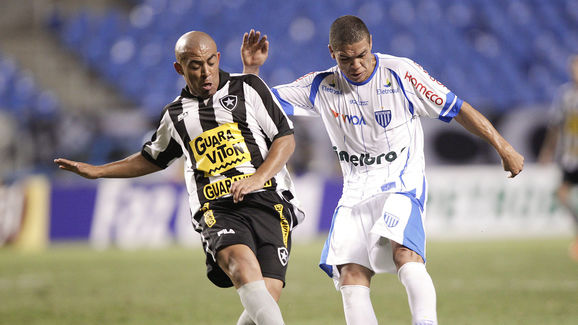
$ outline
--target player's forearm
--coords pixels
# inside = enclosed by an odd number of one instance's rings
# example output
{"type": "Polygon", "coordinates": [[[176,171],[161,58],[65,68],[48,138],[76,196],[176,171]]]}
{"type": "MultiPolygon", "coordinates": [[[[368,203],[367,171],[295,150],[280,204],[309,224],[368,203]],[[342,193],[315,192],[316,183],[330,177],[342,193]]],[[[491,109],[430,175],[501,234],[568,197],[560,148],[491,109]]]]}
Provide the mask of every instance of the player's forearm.
{"type": "Polygon", "coordinates": [[[274,176],[283,168],[293,153],[295,148],[295,142],[293,134],[289,135],[283,136],[274,140],[265,161],[261,164],[253,176],[259,178],[264,183],[274,176]]]}
{"type": "Polygon", "coordinates": [[[500,156],[502,157],[511,149],[511,145],[503,138],[491,123],[491,122],[478,111],[474,109],[471,105],[466,102],[464,102],[460,111],[455,118],[458,123],[459,123],[467,130],[471,133],[483,139],[493,146],[500,156]]]}
{"type": "Polygon", "coordinates": [[[138,152],[124,159],[103,165],[97,167],[97,176],[100,178],[129,178],[142,176],[161,170],[160,168],[144,158],[140,152],[138,152]]]}

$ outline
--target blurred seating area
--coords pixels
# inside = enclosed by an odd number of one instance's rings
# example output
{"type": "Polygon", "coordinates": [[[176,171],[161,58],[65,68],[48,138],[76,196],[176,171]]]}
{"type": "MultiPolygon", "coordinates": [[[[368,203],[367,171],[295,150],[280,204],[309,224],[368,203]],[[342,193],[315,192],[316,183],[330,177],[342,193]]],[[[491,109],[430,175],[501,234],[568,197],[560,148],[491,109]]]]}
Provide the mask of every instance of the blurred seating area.
{"type": "MultiPolygon", "coordinates": [[[[578,51],[578,0],[461,0],[417,0],[405,1],[383,0],[298,0],[292,1],[234,0],[51,0],[21,4],[14,12],[28,17],[37,32],[22,32],[23,19],[5,11],[0,22],[0,151],[2,155],[0,180],[14,178],[27,173],[54,173],[53,158],[59,155],[96,164],[118,159],[138,150],[145,136],[154,126],[164,105],[177,96],[184,83],[172,68],[174,43],[180,35],[189,30],[203,30],[214,37],[221,53],[221,69],[239,73],[242,68],[239,51],[243,33],[253,28],[267,34],[271,45],[268,62],[261,70],[261,77],[271,85],[290,82],[308,72],[326,69],[334,65],[327,48],[329,26],[336,17],[352,13],[363,18],[372,33],[374,51],[412,58],[462,98],[471,103],[495,122],[511,112],[536,107],[543,111],[548,107],[558,86],[568,80],[567,58],[578,51]],[[8,20],[14,21],[12,30],[5,27],[8,20]],[[44,52],[40,51],[44,46],[53,47],[44,52]]],[[[309,168],[326,173],[333,157],[324,132],[313,133],[317,128],[313,122],[296,120],[297,135],[303,144],[316,143],[318,148],[328,147],[326,151],[301,148],[292,159],[293,168],[303,173],[309,168]]],[[[493,153],[482,147],[468,159],[461,158],[453,163],[486,163],[495,161],[493,153]]],[[[541,114],[524,128],[530,133],[537,122],[547,123],[541,114]]],[[[431,154],[426,152],[432,164],[448,162],[431,154]]],[[[4,8],[17,7],[19,2],[8,2],[4,8]]],[[[430,130],[430,138],[435,141],[436,133],[430,130]]]]}
{"type": "Polygon", "coordinates": [[[23,172],[44,172],[47,165],[46,160],[49,160],[53,153],[52,150],[57,146],[56,139],[56,126],[61,116],[61,107],[58,99],[50,90],[42,89],[37,85],[35,80],[29,73],[18,66],[13,59],[4,55],[0,51],[0,180],[10,173],[12,177],[17,176],[10,172],[16,170],[23,172]]]}
{"type": "Polygon", "coordinates": [[[327,50],[328,29],[333,19],[344,14],[354,14],[364,18],[373,35],[374,50],[412,58],[455,92],[484,111],[501,110],[550,101],[557,85],[567,80],[566,60],[570,54],[578,52],[578,3],[574,0],[529,0],[505,1],[493,0],[393,1],[307,0],[285,1],[143,0],[134,2],[134,6],[128,13],[112,9],[99,15],[89,11],[81,11],[71,17],[53,20],[53,26],[64,44],[78,54],[89,65],[152,116],[156,116],[167,100],[174,97],[182,82],[172,69],[174,41],[186,30],[203,30],[212,35],[221,49],[223,68],[233,71],[241,71],[239,55],[242,34],[253,27],[267,34],[271,42],[271,54],[267,65],[262,69],[264,79],[272,85],[288,82],[311,70],[321,70],[333,65],[327,50]]]}

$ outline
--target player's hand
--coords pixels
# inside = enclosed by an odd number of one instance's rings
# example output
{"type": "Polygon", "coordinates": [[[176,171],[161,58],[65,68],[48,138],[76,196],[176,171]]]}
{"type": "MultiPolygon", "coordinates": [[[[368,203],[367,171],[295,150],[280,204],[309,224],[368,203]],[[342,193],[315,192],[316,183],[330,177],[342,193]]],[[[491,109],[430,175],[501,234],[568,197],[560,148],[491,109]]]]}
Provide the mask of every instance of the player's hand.
{"type": "Polygon", "coordinates": [[[505,171],[510,173],[509,178],[512,178],[519,174],[523,169],[524,161],[524,157],[520,154],[514,149],[510,146],[506,151],[506,153],[502,155],[502,164],[505,171]]]}
{"type": "Polygon", "coordinates": [[[264,188],[265,181],[258,177],[254,175],[234,182],[231,186],[230,192],[232,193],[234,203],[239,203],[237,202],[243,201],[245,195],[257,190],[264,188]]]}
{"type": "Polygon", "coordinates": [[[80,162],[70,160],[62,158],[58,158],[54,160],[60,169],[66,170],[77,174],[83,177],[90,179],[95,179],[99,177],[97,171],[99,170],[96,166],[80,162]]]}
{"type": "Polygon", "coordinates": [[[259,68],[261,66],[264,64],[268,56],[269,43],[266,35],[261,36],[260,31],[256,31],[252,29],[249,33],[244,33],[241,49],[241,56],[244,68],[244,73],[253,73],[258,74],[259,68]]]}

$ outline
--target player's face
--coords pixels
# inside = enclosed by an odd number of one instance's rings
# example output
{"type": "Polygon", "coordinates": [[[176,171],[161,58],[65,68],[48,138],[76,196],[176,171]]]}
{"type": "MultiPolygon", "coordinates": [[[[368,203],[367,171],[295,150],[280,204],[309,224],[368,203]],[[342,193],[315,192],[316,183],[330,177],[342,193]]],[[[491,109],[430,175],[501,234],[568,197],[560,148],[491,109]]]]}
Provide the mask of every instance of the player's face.
{"type": "Polygon", "coordinates": [[[366,39],[355,43],[342,45],[335,49],[329,46],[329,49],[332,57],[336,60],[339,67],[348,79],[354,82],[362,82],[368,79],[372,73],[376,63],[374,55],[371,52],[372,45],[371,44],[371,39],[366,39]]]}
{"type": "Polygon", "coordinates": [[[200,46],[200,47],[190,50],[182,55],[179,63],[175,63],[175,68],[179,74],[183,76],[192,95],[202,98],[207,98],[215,94],[218,88],[219,80],[219,68],[220,54],[214,46],[200,46]]]}

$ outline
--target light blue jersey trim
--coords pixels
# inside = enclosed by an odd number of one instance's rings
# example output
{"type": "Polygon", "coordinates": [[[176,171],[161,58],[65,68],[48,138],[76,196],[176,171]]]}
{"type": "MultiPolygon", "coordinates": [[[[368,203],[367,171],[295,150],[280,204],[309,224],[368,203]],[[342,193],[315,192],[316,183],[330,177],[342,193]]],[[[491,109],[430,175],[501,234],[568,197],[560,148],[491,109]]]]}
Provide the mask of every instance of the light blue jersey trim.
{"type": "Polygon", "coordinates": [[[413,104],[409,99],[407,95],[402,82],[400,78],[393,70],[389,69],[388,69],[393,75],[400,87],[403,93],[409,104],[409,110],[412,115],[414,114],[414,109],[413,104]]]}
{"type": "Polygon", "coordinates": [[[342,76],[351,84],[358,86],[364,85],[365,84],[372,80],[373,77],[378,69],[379,65],[379,59],[377,55],[378,54],[373,54],[376,60],[376,64],[372,73],[369,78],[364,81],[360,82],[356,82],[352,81],[349,79],[347,77],[343,72],[341,72],[342,76]]]}
{"type": "Polygon", "coordinates": [[[314,77],[313,81],[311,85],[311,89],[309,99],[313,107],[314,105],[315,107],[315,100],[317,93],[318,93],[321,82],[329,75],[334,74],[331,72],[323,72],[325,73],[321,73],[314,77]]]}
{"type": "Polygon", "coordinates": [[[277,89],[275,88],[271,88],[272,92],[276,97],[280,103],[283,109],[287,115],[293,115],[294,113],[294,106],[290,103],[281,97],[277,89]]]}
{"type": "Polygon", "coordinates": [[[324,272],[326,272],[329,277],[333,277],[333,266],[326,263],[330,245],[330,239],[332,235],[335,219],[338,212],[341,206],[338,206],[335,210],[332,219],[332,221],[329,233],[323,248],[320,261],[319,266],[324,272]]]}
{"type": "Polygon", "coordinates": [[[412,250],[421,256],[426,263],[425,250],[425,232],[423,227],[422,218],[423,205],[415,196],[415,190],[411,192],[398,192],[398,194],[404,195],[410,199],[412,203],[412,207],[409,219],[404,231],[404,239],[403,246],[404,246],[412,250]]]}
{"type": "Polygon", "coordinates": [[[450,122],[459,112],[463,103],[463,101],[450,91],[446,96],[446,103],[443,108],[441,112],[440,111],[439,119],[445,122],[450,122]],[[456,99],[456,103],[452,106],[454,99],[456,99]]]}

